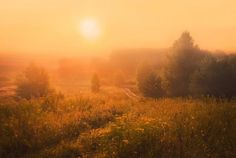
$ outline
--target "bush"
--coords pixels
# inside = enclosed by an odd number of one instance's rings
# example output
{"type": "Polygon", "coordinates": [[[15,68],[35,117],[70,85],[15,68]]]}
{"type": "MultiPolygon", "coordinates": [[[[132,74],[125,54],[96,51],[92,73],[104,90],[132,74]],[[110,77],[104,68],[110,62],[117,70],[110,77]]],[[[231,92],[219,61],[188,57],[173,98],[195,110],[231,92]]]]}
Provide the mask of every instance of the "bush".
{"type": "Polygon", "coordinates": [[[150,97],[155,98],[162,97],[164,94],[164,90],[162,88],[162,83],[161,78],[156,75],[156,74],[149,65],[143,64],[140,68],[137,73],[137,85],[141,93],[146,97],[150,97]]]}
{"type": "Polygon", "coordinates": [[[47,73],[44,69],[33,64],[30,64],[26,69],[20,76],[18,76],[16,83],[17,88],[16,91],[16,95],[22,98],[29,99],[35,98],[42,97],[46,96],[50,91],[49,78],[47,73]]]}

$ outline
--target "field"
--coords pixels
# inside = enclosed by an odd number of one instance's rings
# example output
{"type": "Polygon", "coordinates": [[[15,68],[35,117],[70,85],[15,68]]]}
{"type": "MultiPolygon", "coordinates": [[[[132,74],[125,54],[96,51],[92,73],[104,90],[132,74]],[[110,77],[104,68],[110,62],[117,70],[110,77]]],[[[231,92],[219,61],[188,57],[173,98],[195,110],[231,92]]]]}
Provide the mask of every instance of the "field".
{"type": "Polygon", "coordinates": [[[92,94],[88,92],[77,95],[72,95],[54,94],[41,99],[29,100],[20,99],[12,97],[2,97],[0,103],[0,157],[5,158],[94,158],[156,158],[160,157],[165,158],[175,157],[184,158],[188,157],[203,158],[231,158],[236,157],[236,100],[229,101],[221,99],[207,98],[196,99],[190,98],[171,98],[151,99],[138,97],[134,98],[129,97],[122,89],[113,88],[97,94],[92,94]]]}
{"type": "Polygon", "coordinates": [[[236,158],[236,19],[236,0],[197,0],[162,1],[158,0],[58,0],[0,0],[0,42],[0,158],[236,158]]]}

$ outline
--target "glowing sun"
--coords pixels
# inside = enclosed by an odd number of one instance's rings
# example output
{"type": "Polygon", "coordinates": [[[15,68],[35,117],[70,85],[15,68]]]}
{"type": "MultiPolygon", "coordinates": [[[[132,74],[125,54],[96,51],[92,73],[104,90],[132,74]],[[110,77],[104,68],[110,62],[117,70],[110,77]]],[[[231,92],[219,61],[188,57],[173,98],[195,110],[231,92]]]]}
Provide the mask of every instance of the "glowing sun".
{"type": "Polygon", "coordinates": [[[80,23],[80,32],[82,35],[83,36],[87,39],[89,40],[93,40],[97,39],[100,35],[101,33],[101,29],[99,25],[96,20],[92,19],[84,19],[86,20],[82,20],[80,23]]]}

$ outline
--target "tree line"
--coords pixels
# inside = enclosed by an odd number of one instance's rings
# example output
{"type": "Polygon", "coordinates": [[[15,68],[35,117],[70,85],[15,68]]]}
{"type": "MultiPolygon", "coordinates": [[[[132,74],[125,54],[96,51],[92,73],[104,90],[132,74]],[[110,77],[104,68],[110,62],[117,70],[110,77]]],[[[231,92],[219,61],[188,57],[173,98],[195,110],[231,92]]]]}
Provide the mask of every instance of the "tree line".
{"type": "MultiPolygon", "coordinates": [[[[137,69],[136,78],[137,87],[143,96],[155,98],[164,97],[178,97],[195,96],[193,97],[206,96],[222,97],[231,98],[236,96],[236,55],[223,55],[219,56],[213,53],[200,49],[195,43],[189,32],[184,32],[174,43],[168,50],[166,53],[165,62],[160,62],[160,60],[143,62],[137,69]]],[[[39,97],[43,97],[53,92],[53,90],[50,85],[48,73],[44,69],[33,64],[31,64],[22,74],[18,76],[16,84],[17,86],[16,92],[17,96],[28,99],[39,97]]],[[[91,92],[98,93],[102,84],[100,78],[102,76],[95,73],[92,77],[91,82],[91,92]]],[[[125,86],[125,81],[129,80],[128,75],[116,75],[115,85],[119,87],[125,86]]],[[[153,57],[159,57],[154,54],[153,57]]]]}
{"type": "Polygon", "coordinates": [[[167,96],[170,97],[201,96],[207,96],[222,97],[231,98],[236,96],[236,55],[226,55],[218,56],[214,54],[200,49],[194,42],[189,32],[184,32],[179,39],[175,41],[172,47],[170,48],[166,57],[166,62],[162,66],[161,71],[156,69],[150,64],[144,63],[138,68],[137,73],[137,84],[138,88],[143,95],[147,97],[151,97],[155,98],[167,96]]]}
{"type": "MultiPolygon", "coordinates": [[[[46,70],[42,67],[38,66],[33,63],[31,63],[21,74],[17,76],[16,83],[16,95],[21,98],[29,99],[45,97],[52,94],[55,94],[55,89],[53,89],[50,83],[49,76],[46,70]]],[[[91,79],[91,91],[94,93],[98,93],[100,90],[100,80],[97,74],[94,74],[91,79]]]]}

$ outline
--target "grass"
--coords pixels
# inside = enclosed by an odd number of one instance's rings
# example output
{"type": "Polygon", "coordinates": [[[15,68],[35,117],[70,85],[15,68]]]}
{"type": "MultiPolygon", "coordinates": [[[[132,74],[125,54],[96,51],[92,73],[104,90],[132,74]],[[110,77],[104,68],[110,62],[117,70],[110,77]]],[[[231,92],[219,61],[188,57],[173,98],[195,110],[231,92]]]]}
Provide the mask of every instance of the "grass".
{"type": "Polygon", "coordinates": [[[15,158],[76,158],[80,157],[87,158],[154,158],[161,157],[165,158],[174,157],[181,158],[194,157],[198,158],[205,157],[217,158],[226,157],[230,158],[236,157],[236,101],[217,100],[213,98],[191,99],[178,98],[172,99],[165,98],[157,100],[148,99],[132,100],[128,98],[121,93],[117,92],[109,94],[105,92],[101,94],[87,94],[76,96],[69,96],[63,97],[59,95],[48,96],[48,97],[29,101],[20,99],[9,98],[1,99],[0,104],[0,157],[15,158]]]}

